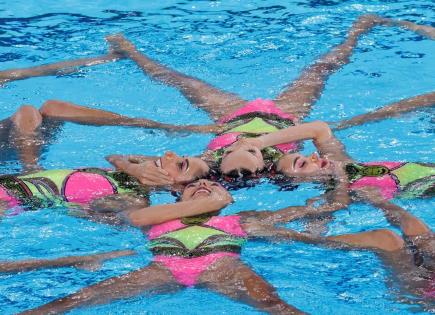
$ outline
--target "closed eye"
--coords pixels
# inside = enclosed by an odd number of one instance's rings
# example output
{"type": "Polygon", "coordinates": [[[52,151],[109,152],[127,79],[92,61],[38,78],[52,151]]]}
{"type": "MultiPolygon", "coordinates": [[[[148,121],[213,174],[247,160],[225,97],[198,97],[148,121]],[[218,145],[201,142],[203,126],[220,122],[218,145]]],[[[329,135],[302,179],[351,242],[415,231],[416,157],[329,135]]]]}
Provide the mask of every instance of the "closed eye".
{"type": "Polygon", "coordinates": [[[248,151],[248,152],[254,155],[256,155],[256,150],[252,149],[250,149],[246,151],[248,151]]]}

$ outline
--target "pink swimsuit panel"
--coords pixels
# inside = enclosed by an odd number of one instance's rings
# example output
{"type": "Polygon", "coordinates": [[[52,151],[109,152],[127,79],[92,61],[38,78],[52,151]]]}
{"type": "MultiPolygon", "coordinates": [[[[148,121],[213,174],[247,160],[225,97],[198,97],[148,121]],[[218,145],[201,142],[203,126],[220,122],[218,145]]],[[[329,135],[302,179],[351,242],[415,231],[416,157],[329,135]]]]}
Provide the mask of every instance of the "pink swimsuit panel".
{"type": "Polygon", "coordinates": [[[64,195],[67,201],[73,203],[86,204],[97,198],[99,198],[116,193],[116,192],[110,181],[105,177],[99,174],[76,171],[69,176],[68,175],[64,189],[64,195]]]}
{"type": "MultiPolygon", "coordinates": [[[[198,257],[190,258],[171,256],[158,255],[154,257],[153,261],[163,264],[172,274],[178,283],[187,286],[194,286],[197,282],[200,275],[211,265],[223,257],[239,257],[239,254],[228,252],[217,252],[198,257]]],[[[232,216],[216,216],[211,218],[205,225],[218,229],[235,236],[244,237],[248,235],[244,232],[240,224],[240,216],[234,215],[232,216]]],[[[148,232],[148,238],[151,240],[166,233],[177,230],[186,226],[178,219],[153,226],[148,232]]]]}
{"type": "MultiPolygon", "coordinates": [[[[383,197],[387,200],[392,199],[395,195],[399,189],[397,184],[395,180],[388,174],[381,177],[363,177],[357,180],[350,185],[350,189],[355,189],[369,187],[375,187],[379,189],[383,197]]],[[[403,163],[397,162],[371,162],[367,163],[364,163],[364,165],[381,165],[386,167],[390,169],[394,169],[400,166],[403,163]]]]}
{"type": "MultiPolygon", "coordinates": [[[[256,99],[256,100],[249,102],[244,106],[233,113],[222,118],[217,123],[223,124],[228,122],[240,116],[251,113],[258,113],[273,114],[283,119],[294,121],[297,120],[295,116],[284,112],[277,107],[274,102],[270,100],[256,99]]],[[[238,136],[242,133],[236,132],[226,133],[218,136],[211,141],[208,146],[208,149],[214,151],[228,146],[232,144],[238,140],[238,136]]],[[[275,146],[284,153],[295,150],[298,147],[296,143],[288,143],[286,144],[282,144],[275,146]]]]}

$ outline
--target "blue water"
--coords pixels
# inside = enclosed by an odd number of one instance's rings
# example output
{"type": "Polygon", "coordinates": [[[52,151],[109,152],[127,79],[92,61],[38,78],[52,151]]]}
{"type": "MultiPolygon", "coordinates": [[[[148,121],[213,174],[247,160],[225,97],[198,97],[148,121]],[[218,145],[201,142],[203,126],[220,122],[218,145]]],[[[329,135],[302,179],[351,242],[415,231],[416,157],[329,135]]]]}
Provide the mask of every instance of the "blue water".
{"type": "MultiPolygon", "coordinates": [[[[360,14],[373,13],[429,25],[435,21],[435,6],[429,1],[248,1],[149,1],[131,0],[122,2],[73,0],[49,1],[0,0],[0,69],[30,66],[67,59],[99,55],[106,51],[105,35],[122,32],[146,54],[180,71],[202,79],[218,87],[238,94],[247,99],[272,98],[307,65],[343,39],[349,26],[360,14]]],[[[140,255],[106,262],[101,270],[94,273],[67,268],[0,276],[0,309],[2,314],[10,314],[43,304],[101,280],[146,266],[150,260],[145,237],[136,229],[119,229],[71,217],[62,209],[47,209],[1,220],[0,226],[0,260],[63,256],[129,248],[137,250],[140,255]]],[[[403,314],[424,312],[415,306],[399,302],[397,290],[386,283],[388,272],[374,254],[367,252],[345,252],[301,244],[274,244],[250,242],[241,257],[273,285],[284,300],[307,312],[315,314],[403,314]]],[[[372,110],[382,105],[433,90],[434,57],[435,43],[406,30],[379,27],[362,37],[350,63],[328,79],[324,92],[307,121],[318,119],[334,121],[372,110]]],[[[132,116],[150,118],[169,123],[210,123],[208,116],[188,103],[177,90],[150,81],[130,60],[83,69],[77,74],[58,77],[45,77],[13,82],[0,89],[0,119],[9,116],[22,104],[41,105],[46,99],[59,99],[132,116]]],[[[108,166],[103,156],[116,153],[162,154],[167,149],[190,155],[201,153],[210,138],[206,135],[187,135],[169,136],[164,132],[125,128],[66,125],[43,157],[43,166],[47,168],[68,168],[84,166],[108,166]]],[[[433,142],[433,110],[407,115],[367,126],[357,127],[338,133],[353,158],[361,161],[390,160],[434,162],[435,158],[433,142]]],[[[253,308],[200,289],[187,289],[174,294],[141,297],[113,302],[104,306],[75,310],[72,314],[175,314],[182,312],[192,314],[259,314],[253,308]]],[[[316,185],[307,184],[292,192],[277,192],[273,185],[265,183],[254,188],[234,192],[236,203],[224,211],[230,213],[250,209],[276,209],[293,204],[303,204],[306,198],[321,193],[316,185]]],[[[330,234],[353,232],[389,226],[380,211],[365,205],[353,205],[350,210],[339,212],[330,227],[330,234]]],[[[434,201],[418,200],[410,202],[395,201],[435,228],[434,201]]],[[[17,162],[0,165],[0,173],[13,173],[20,169],[17,162]]],[[[174,199],[167,194],[153,195],[153,202],[168,202],[174,199]]],[[[313,146],[307,145],[305,151],[309,153],[313,146]]]]}

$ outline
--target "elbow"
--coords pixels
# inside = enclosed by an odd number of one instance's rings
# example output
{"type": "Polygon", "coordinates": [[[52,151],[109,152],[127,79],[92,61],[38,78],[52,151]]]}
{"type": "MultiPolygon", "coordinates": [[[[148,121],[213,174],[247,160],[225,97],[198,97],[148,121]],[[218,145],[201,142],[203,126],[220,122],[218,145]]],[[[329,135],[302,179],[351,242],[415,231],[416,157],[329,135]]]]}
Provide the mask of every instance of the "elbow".
{"type": "Polygon", "coordinates": [[[320,139],[330,138],[332,135],[332,131],[328,123],[327,123],[323,121],[316,121],[312,123],[315,125],[315,138],[320,139]]]}

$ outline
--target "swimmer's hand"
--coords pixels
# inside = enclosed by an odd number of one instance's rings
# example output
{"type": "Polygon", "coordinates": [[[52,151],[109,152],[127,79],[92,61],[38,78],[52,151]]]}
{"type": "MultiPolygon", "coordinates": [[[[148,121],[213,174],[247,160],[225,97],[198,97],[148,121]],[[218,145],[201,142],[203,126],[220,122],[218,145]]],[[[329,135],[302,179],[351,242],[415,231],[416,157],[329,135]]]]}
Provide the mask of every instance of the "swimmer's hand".
{"type": "Polygon", "coordinates": [[[136,178],[141,184],[149,186],[163,186],[170,185],[174,184],[174,179],[170,176],[168,172],[162,168],[157,166],[154,161],[149,161],[139,164],[129,163],[124,171],[128,174],[136,178]]]}
{"type": "Polygon", "coordinates": [[[215,203],[218,208],[221,209],[234,202],[234,200],[231,195],[226,189],[219,185],[220,186],[215,186],[211,194],[207,197],[205,197],[210,199],[211,203],[215,203]]]}

